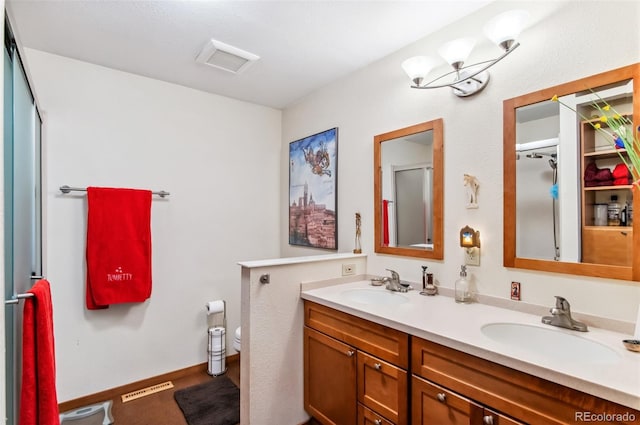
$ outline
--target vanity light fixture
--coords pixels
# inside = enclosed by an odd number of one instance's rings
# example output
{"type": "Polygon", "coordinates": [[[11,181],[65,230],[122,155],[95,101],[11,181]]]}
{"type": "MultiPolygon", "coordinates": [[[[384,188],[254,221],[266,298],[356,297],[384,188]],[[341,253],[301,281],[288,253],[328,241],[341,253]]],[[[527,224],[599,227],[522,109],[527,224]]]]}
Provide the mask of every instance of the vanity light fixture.
{"type": "Polygon", "coordinates": [[[479,231],[477,231],[467,225],[461,229],[460,234],[460,246],[465,248],[465,264],[479,266],[480,252],[479,250],[480,246],[480,238],[479,231]]]}
{"type": "Polygon", "coordinates": [[[454,94],[460,97],[467,97],[479,92],[486,86],[489,81],[488,69],[515,50],[519,45],[516,39],[522,30],[529,16],[528,12],[524,10],[513,10],[499,14],[487,23],[484,28],[484,34],[504,51],[502,55],[496,58],[465,66],[464,64],[476,44],[474,38],[463,38],[451,41],[443,45],[438,52],[454,69],[425,83],[430,72],[439,62],[434,58],[423,56],[418,56],[407,59],[402,63],[402,67],[408,75],[412,82],[411,88],[422,89],[428,89],[446,87],[451,87],[454,94]],[[447,82],[450,75],[454,75],[453,81],[447,82]]]}

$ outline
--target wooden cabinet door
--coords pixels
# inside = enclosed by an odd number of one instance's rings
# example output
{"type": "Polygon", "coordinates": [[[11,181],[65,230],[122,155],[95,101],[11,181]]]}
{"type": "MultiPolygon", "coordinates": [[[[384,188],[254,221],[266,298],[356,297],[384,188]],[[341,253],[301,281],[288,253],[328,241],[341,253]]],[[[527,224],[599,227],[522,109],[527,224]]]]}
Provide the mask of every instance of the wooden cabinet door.
{"type": "Polygon", "coordinates": [[[356,423],[357,413],[356,388],[356,350],[352,347],[305,326],[304,331],[304,403],[306,411],[324,425],[350,425],[356,423]]]}
{"type": "Polygon", "coordinates": [[[616,226],[608,227],[583,227],[582,236],[582,261],[590,263],[615,265],[626,266],[631,266],[632,262],[633,242],[633,232],[632,227],[616,226]]]}
{"type": "Polygon", "coordinates": [[[408,408],[407,395],[408,389],[407,372],[401,368],[358,350],[357,360],[358,401],[375,412],[383,416],[397,425],[404,425],[408,423],[408,408]]]}
{"type": "Polygon", "coordinates": [[[412,425],[463,425],[482,424],[483,416],[483,408],[470,400],[423,379],[413,376],[412,379],[412,425]]]}

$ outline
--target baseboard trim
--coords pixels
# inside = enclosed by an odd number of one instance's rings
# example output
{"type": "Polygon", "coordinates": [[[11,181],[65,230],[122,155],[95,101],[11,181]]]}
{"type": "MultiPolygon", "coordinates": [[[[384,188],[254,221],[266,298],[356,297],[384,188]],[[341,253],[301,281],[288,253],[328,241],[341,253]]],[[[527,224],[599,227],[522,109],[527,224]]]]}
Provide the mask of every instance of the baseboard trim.
{"type": "MultiPolygon", "coordinates": [[[[138,389],[154,385],[158,383],[178,379],[200,371],[207,371],[208,366],[207,362],[174,371],[121,386],[60,403],[58,404],[59,412],[63,412],[85,406],[102,402],[108,400],[119,399],[122,394],[132,392],[138,389]]],[[[239,362],[239,354],[234,354],[226,357],[226,364],[239,362]]]]}

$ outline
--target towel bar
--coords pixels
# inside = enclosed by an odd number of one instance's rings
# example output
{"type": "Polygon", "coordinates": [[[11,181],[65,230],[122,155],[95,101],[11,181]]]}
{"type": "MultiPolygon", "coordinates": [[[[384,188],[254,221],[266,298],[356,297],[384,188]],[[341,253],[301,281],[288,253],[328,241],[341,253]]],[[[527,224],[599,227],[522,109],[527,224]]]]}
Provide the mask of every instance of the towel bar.
{"type": "Polygon", "coordinates": [[[21,299],[24,299],[33,297],[35,295],[32,293],[24,293],[20,294],[16,294],[11,298],[13,299],[5,300],[5,305],[9,305],[18,304],[21,299]]]}
{"type": "MultiPolygon", "coordinates": [[[[59,189],[63,194],[67,194],[72,191],[79,191],[86,192],[87,190],[88,189],[84,188],[71,187],[67,185],[62,185],[59,189]]],[[[152,195],[157,195],[163,198],[170,195],[170,193],[166,191],[162,190],[160,191],[152,191],[152,195]]]]}

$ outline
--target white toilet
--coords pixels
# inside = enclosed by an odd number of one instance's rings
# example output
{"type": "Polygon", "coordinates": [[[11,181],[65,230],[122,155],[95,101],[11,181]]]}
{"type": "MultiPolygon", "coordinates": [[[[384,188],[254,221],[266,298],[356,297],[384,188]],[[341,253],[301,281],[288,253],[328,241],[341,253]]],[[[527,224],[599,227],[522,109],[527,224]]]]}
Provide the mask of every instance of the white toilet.
{"type": "Polygon", "coordinates": [[[239,354],[241,350],[241,327],[238,327],[235,332],[235,334],[233,343],[233,347],[239,354]]]}

